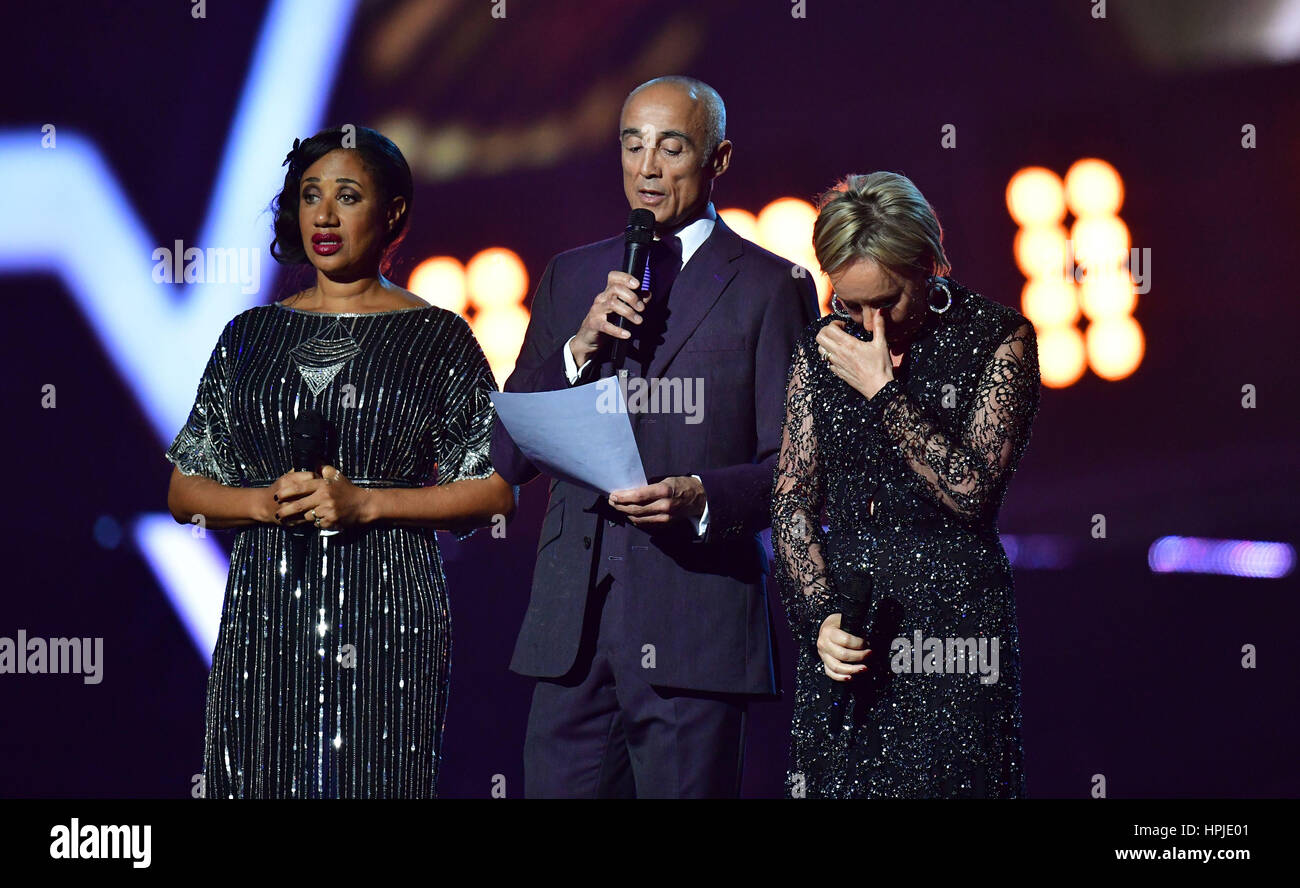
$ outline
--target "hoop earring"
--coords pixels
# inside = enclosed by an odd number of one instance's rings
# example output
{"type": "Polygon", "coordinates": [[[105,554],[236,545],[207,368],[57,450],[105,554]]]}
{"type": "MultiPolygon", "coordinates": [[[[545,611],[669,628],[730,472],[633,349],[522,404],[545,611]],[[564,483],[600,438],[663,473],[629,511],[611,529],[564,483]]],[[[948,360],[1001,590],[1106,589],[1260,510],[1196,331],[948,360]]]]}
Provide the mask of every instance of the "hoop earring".
{"type": "Polygon", "coordinates": [[[927,305],[930,311],[939,314],[943,314],[951,308],[953,301],[953,296],[946,279],[937,275],[930,277],[927,283],[928,287],[927,294],[927,305]],[[941,297],[943,302],[939,304],[941,297]]]}
{"type": "Polygon", "coordinates": [[[851,316],[839,301],[837,295],[833,293],[831,300],[831,307],[832,313],[840,317],[851,320],[851,316]]]}

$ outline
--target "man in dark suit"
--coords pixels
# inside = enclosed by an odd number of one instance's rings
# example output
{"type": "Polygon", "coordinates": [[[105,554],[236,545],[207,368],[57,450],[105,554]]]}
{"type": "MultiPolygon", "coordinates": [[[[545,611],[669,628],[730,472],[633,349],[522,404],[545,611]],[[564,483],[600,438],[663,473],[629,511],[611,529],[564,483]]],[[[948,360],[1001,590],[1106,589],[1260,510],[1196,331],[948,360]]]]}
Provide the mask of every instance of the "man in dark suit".
{"type": "MultiPolygon", "coordinates": [[[[733,797],[739,794],[748,700],[776,692],[765,576],[768,566],[758,533],[768,525],[774,464],[780,445],[786,378],[793,345],[817,314],[815,289],[807,271],[737,236],[718,218],[710,200],[713,180],[729,167],[733,147],[725,138],[725,107],[715,90],[692,78],[665,76],[641,85],[628,96],[619,119],[624,187],[629,206],[653,211],[657,238],[650,252],[647,287],[622,271],[622,235],[563,253],[551,259],[538,285],[521,354],[504,389],[517,392],[554,391],[627,371],[628,409],[649,485],[603,496],[575,484],[553,479],[540,537],[531,598],[510,666],[514,672],[537,677],[525,744],[525,794],[530,797],[733,797]],[[636,398],[637,383],[659,387],[661,398],[636,398]],[[618,361],[613,339],[624,339],[626,354],[618,361]],[[609,321],[621,314],[626,331],[609,321]]],[[[500,475],[517,485],[539,474],[497,422],[492,455],[500,475]]]]}

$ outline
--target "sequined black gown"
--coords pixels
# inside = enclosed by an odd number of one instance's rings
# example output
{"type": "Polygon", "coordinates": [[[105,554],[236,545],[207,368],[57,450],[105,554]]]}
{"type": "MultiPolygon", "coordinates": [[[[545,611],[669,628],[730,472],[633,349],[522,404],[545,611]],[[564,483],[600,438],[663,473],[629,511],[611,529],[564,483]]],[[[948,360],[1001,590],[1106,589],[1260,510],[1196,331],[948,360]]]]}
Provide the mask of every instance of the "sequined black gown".
{"type": "Polygon", "coordinates": [[[798,650],[789,788],[796,797],[1013,797],[1025,794],[1020,731],[1020,658],[1010,565],[1000,543],[995,520],[1010,478],[1024,450],[1040,396],[1034,329],[1022,316],[952,282],[953,305],[944,313],[927,312],[925,325],[890,382],[870,401],[832,373],[818,353],[815,335],[835,317],[825,316],[809,326],[795,350],[790,373],[784,438],[774,485],[772,534],[776,572],[798,650]],[[823,618],[841,610],[835,581],[852,571],[869,571],[875,586],[868,619],[868,670],[844,685],[826,677],[815,644],[823,618]],[[894,638],[913,640],[918,629],[924,639],[985,639],[985,666],[992,665],[992,639],[998,639],[997,672],[978,673],[903,671],[916,661],[900,656],[894,638]],[[819,518],[825,505],[829,532],[819,518]]]}
{"type": "MultiPolygon", "coordinates": [[[[295,579],[288,529],[262,524],[237,529],[207,698],[204,767],[207,797],[430,797],[435,795],[450,662],[448,599],[434,529],[381,523],[328,536],[308,531],[305,578],[295,579]]],[[[322,314],[271,304],[247,310],[226,325],[205,369],[191,414],[166,455],[185,474],[201,474],[230,486],[267,486],[291,468],[288,434],[298,410],[314,406],[335,429],[325,460],[359,486],[421,486],[490,476],[493,375],[465,320],[435,306],[361,314],[322,314]]]]}

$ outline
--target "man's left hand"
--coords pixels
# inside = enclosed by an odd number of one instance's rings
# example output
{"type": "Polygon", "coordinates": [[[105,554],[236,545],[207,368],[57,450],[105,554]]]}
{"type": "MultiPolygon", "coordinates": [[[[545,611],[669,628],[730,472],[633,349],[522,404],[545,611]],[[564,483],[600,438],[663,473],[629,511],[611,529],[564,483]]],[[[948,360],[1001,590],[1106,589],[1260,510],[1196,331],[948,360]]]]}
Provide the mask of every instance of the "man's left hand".
{"type": "Polygon", "coordinates": [[[611,492],[607,501],[612,507],[629,516],[630,522],[639,527],[650,527],[666,525],[675,520],[685,521],[703,515],[707,496],[702,483],[692,476],[669,476],[655,483],[642,487],[611,492]]]}

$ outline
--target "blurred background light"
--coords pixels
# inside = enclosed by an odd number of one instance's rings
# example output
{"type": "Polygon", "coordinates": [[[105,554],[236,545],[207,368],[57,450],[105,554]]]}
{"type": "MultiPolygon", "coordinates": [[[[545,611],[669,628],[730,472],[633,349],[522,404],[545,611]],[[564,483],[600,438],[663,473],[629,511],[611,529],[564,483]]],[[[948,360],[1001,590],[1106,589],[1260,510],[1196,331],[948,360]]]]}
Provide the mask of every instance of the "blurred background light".
{"type": "Polygon", "coordinates": [[[1076,161],[1069,169],[1064,179],[1066,202],[1071,212],[1077,217],[1117,214],[1122,205],[1124,193],[1121,178],[1112,165],[1098,158],[1087,158],[1076,161]]]}
{"type": "Polygon", "coordinates": [[[739,236],[747,240],[761,244],[757,220],[753,213],[738,208],[731,208],[718,211],[719,215],[725,223],[729,227],[739,236]]]}
{"type": "Polygon", "coordinates": [[[503,386],[513,369],[527,329],[530,314],[523,304],[528,294],[529,278],[526,267],[516,252],[504,247],[489,247],[478,252],[463,266],[455,257],[435,256],[420,262],[411,273],[407,288],[433,304],[459,314],[468,321],[483,351],[499,387],[503,386]]]}
{"type": "Polygon", "coordinates": [[[1279,578],[1287,576],[1292,572],[1295,562],[1295,548],[1288,543],[1241,540],[1228,540],[1175,536],[1164,536],[1152,543],[1148,551],[1148,563],[1152,573],[1202,573],[1257,578],[1279,578]]]}
{"type": "Polygon", "coordinates": [[[1124,266],[1129,255],[1130,239],[1128,228],[1117,216],[1087,216],[1076,221],[1071,229],[1070,238],[1073,244],[1075,262],[1089,274],[1107,272],[1124,266]]]}
{"type": "Polygon", "coordinates": [[[1069,567],[1074,561],[1074,552],[1076,545],[1074,538],[1053,534],[1001,534],[1000,538],[1009,560],[1016,569],[1045,570],[1060,570],[1069,567]]]}
{"type": "Polygon", "coordinates": [[[1009,182],[1006,193],[1007,207],[1012,217],[1021,227],[1056,226],[1064,220],[1066,209],[1063,183],[1057,174],[1043,167],[1028,167],[1018,171],[1009,182]]]}
{"type": "Polygon", "coordinates": [[[1078,289],[1079,297],[1078,304],[1083,313],[1089,320],[1097,321],[1112,317],[1131,315],[1137,300],[1136,288],[1130,276],[1123,272],[1106,274],[1089,274],[1078,289]]]}
{"type": "Polygon", "coordinates": [[[1042,383],[1057,389],[1075,384],[1089,367],[1100,378],[1113,382],[1133,374],[1145,355],[1145,340],[1140,324],[1131,316],[1137,301],[1130,260],[1132,235],[1118,214],[1124,198],[1123,180],[1112,165],[1096,157],[1080,159],[1071,165],[1063,179],[1042,166],[1020,168],[1007,183],[1006,200],[1009,213],[1020,227],[1012,243],[1016,263],[1026,280],[1021,297],[1021,312],[1036,326],[1042,383]],[[1091,321],[1085,336],[1076,327],[1081,312],[1091,321]],[[1068,210],[1076,217],[1067,234],[1064,223],[1068,210]]]}
{"type": "Polygon", "coordinates": [[[1060,278],[1064,276],[1068,250],[1066,229],[1058,225],[1037,225],[1019,230],[1012,246],[1018,266],[1027,279],[1056,277],[1060,278]]]}
{"type": "Polygon", "coordinates": [[[1060,278],[1045,277],[1029,280],[1022,289],[1021,311],[1039,330],[1076,324],[1080,316],[1080,305],[1076,285],[1060,278]]]}
{"type": "Polygon", "coordinates": [[[466,279],[470,300],[479,311],[495,308],[517,306],[524,300],[528,292],[528,274],[520,257],[512,250],[502,247],[491,247],[478,252],[466,264],[466,279]]]}
{"type": "Polygon", "coordinates": [[[1083,334],[1074,325],[1037,330],[1041,382],[1049,388],[1063,388],[1076,382],[1083,374],[1087,367],[1083,334]]]}
{"type": "Polygon", "coordinates": [[[467,280],[464,266],[453,257],[435,256],[421,262],[413,269],[406,288],[432,304],[458,314],[467,315],[469,301],[467,280]]]}
{"type": "Polygon", "coordinates": [[[1124,315],[1106,318],[1089,324],[1085,337],[1089,365],[1095,374],[1104,379],[1114,381],[1130,376],[1140,363],[1145,352],[1145,341],[1141,328],[1132,317],[1124,315]]]}

